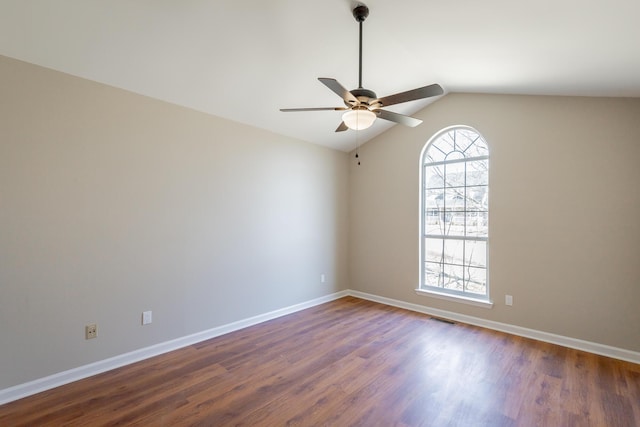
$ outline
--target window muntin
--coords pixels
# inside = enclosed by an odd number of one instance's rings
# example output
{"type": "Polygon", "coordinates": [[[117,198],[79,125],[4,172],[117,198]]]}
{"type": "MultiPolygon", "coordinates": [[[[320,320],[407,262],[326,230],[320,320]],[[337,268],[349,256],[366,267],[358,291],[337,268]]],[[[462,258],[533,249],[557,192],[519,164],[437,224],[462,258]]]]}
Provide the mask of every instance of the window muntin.
{"type": "Polygon", "coordinates": [[[443,130],[430,140],[422,154],[421,223],[421,289],[485,300],[489,299],[487,265],[489,170],[489,151],[486,142],[478,132],[468,127],[458,126],[443,130]]]}

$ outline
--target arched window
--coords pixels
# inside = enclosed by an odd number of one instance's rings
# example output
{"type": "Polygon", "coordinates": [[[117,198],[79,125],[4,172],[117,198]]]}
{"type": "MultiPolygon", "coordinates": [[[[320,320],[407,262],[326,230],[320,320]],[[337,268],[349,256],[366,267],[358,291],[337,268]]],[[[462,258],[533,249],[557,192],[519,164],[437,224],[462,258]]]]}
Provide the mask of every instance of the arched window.
{"type": "Polygon", "coordinates": [[[419,290],[473,300],[489,301],[487,254],[489,209],[489,149],[483,137],[474,129],[466,126],[455,126],[441,131],[430,139],[421,155],[421,241],[420,245],[421,259],[421,277],[419,290]]]}

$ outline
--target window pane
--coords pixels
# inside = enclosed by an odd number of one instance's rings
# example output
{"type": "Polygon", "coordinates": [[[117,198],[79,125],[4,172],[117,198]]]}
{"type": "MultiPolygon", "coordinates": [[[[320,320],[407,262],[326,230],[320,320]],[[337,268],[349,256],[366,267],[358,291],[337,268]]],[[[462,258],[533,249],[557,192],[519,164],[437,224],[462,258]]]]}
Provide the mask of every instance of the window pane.
{"type": "Polygon", "coordinates": [[[463,265],[464,257],[464,240],[449,240],[444,241],[444,262],[449,264],[453,264],[461,266],[463,265]]]}
{"type": "Polygon", "coordinates": [[[444,165],[439,165],[435,166],[425,166],[425,182],[426,188],[442,188],[444,185],[443,181],[444,173],[444,165]]]}
{"type": "Polygon", "coordinates": [[[466,201],[467,211],[488,211],[488,187],[484,186],[476,186],[474,187],[467,187],[465,197],[466,195],[466,201]]]}
{"type": "Polygon", "coordinates": [[[451,215],[451,221],[448,227],[448,231],[447,236],[456,237],[463,237],[465,232],[465,217],[463,212],[453,212],[451,215]]]}
{"type": "Polygon", "coordinates": [[[465,154],[465,158],[469,156],[465,153],[473,143],[473,140],[478,137],[474,132],[468,133],[470,132],[464,132],[461,130],[457,130],[451,133],[454,139],[454,145],[453,149],[461,152],[465,154]]]}
{"type": "Polygon", "coordinates": [[[465,211],[465,188],[446,188],[444,191],[444,199],[445,205],[447,210],[465,211]]]}
{"type": "Polygon", "coordinates": [[[465,150],[465,157],[470,158],[484,156],[489,156],[488,148],[485,142],[474,133],[475,142],[471,145],[465,150]]]}
{"type": "Polygon", "coordinates": [[[426,153],[424,161],[426,163],[440,162],[444,160],[446,156],[449,152],[451,148],[446,145],[448,144],[443,144],[441,140],[437,140],[432,143],[429,147],[426,153]]]}
{"type": "Polygon", "coordinates": [[[467,185],[471,186],[474,185],[488,185],[488,160],[479,160],[477,161],[470,161],[466,163],[467,167],[467,185]]]}
{"type": "Polygon", "coordinates": [[[459,291],[463,291],[463,277],[464,271],[463,267],[459,266],[445,264],[443,267],[442,277],[443,281],[443,287],[446,289],[450,289],[459,291]]]}
{"type": "Polygon", "coordinates": [[[444,206],[444,190],[440,188],[441,189],[427,189],[425,192],[425,206],[428,210],[430,208],[442,209],[444,206]]]}
{"type": "Polygon", "coordinates": [[[465,236],[472,237],[488,237],[488,224],[486,219],[487,213],[485,212],[471,212],[467,214],[467,223],[465,231],[465,236]]]}
{"type": "Polygon", "coordinates": [[[465,252],[464,257],[465,265],[470,266],[486,267],[486,251],[487,243],[484,241],[465,241],[465,252]]]}
{"type": "Polygon", "coordinates": [[[443,152],[445,156],[454,150],[454,143],[453,143],[455,132],[448,132],[432,144],[443,152]]]}
{"type": "Polygon", "coordinates": [[[446,163],[444,168],[445,178],[445,186],[450,187],[461,187],[465,185],[465,162],[460,162],[458,163],[446,163]]]}
{"type": "Polygon", "coordinates": [[[444,206],[445,210],[444,219],[444,235],[453,236],[464,236],[465,224],[465,211],[466,207],[465,198],[465,188],[446,188],[444,192],[444,206]]]}
{"type": "Polygon", "coordinates": [[[424,230],[425,234],[434,235],[444,235],[445,233],[444,213],[442,211],[435,209],[428,209],[425,213],[425,217],[424,230]]]}
{"type": "Polygon", "coordinates": [[[438,263],[442,262],[443,244],[443,239],[425,238],[424,246],[425,250],[424,256],[426,261],[438,263]]]}
{"type": "Polygon", "coordinates": [[[443,236],[461,236],[464,230],[463,226],[456,225],[453,214],[450,212],[443,212],[443,218],[440,225],[440,230],[441,228],[440,234],[443,236]]]}
{"type": "Polygon", "coordinates": [[[482,268],[468,267],[466,276],[466,291],[478,294],[486,294],[486,269],[482,268]]]}
{"type": "Polygon", "coordinates": [[[438,264],[429,262],[425,262],[425,285],[429,286],[442,287],[442,275],[441,264],[438,264]]]}

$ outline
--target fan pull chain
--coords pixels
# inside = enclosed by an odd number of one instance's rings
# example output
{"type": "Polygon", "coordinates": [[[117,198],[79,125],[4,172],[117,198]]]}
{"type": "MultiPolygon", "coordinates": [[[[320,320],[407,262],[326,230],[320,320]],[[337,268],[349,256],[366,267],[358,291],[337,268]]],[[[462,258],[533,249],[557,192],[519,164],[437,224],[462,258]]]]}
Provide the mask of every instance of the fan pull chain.
{"type": "Polygon", "coordinates": [[[357,164],[359,167],[361,163],[359,159],[359,130],[356,129],[356,150],[355,158],[358,159],[357,164]]]}

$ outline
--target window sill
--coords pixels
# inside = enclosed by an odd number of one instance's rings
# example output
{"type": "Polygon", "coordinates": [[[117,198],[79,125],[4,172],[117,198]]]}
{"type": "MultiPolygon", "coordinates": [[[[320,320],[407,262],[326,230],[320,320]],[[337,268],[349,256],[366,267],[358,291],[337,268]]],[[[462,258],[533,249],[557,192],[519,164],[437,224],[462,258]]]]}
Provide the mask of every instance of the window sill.
{"type": "Polygon", "coordinates": [[[462,303],[465,304],[482,307],[490,309],[493,307],[493,302],[489,300],[470,298],[472,297],[459,296],[423,289],[415,289],[416,294],[444,300],[452,302],[462,303]]]}

